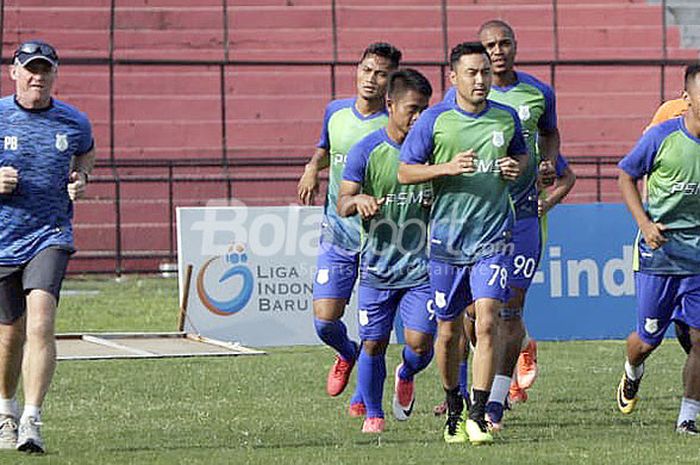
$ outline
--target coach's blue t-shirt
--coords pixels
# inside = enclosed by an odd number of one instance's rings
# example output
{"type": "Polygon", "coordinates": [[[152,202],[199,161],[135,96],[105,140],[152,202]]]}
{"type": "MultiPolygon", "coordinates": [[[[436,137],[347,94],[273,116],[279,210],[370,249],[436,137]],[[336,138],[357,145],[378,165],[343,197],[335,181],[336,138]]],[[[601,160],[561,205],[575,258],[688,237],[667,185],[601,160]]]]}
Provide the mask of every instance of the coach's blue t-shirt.
{"type": "Polygon", "coordinates": [[[27,262],[42,250],[50,246],[62,246],[73,249],[72,219],[73,209],[67,190],[71,157],[86,154],[93,146],[93,137],[90,123],[86,115],[66,103],[53,99],[49,108],[38,110],[27,110],[18,105],[13,95],[0,99],[0,166],[12,166],[18,173],[18,183],[13,193],[0,195],[0,265],[19,265],[27,262]]]}

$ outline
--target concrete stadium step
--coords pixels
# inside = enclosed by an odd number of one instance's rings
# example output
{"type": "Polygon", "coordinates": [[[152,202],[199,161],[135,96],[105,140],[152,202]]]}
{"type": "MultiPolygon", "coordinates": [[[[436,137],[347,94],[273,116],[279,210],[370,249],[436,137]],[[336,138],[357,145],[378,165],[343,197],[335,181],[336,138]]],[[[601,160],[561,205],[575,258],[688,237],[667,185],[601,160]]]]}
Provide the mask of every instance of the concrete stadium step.
{"type": "Polygon", "coordinates": [[[229,58],[235,60],[270,61],[278,60],[321,61],[331,61],[333,57],[332,48],[332,33],[330,28],[322,29],[300,29],[287,28],[283,29],[259,30],[245,30],[229,32],[229,58]]]}
{"type": "MultiPolygon", "coordinates": [[[[562,134],[562,139],[568,142],[620,140],[628,140],[633,143],[637,140],[648,123],[651,115],[631,115],[624,114],[617,116],[572,116],[559,118],[559,127],[562,134]]],[[[564,153],[571,153],[570,151],[564,150],[564,153]]]]}
{"type": "Polygon", "coordinates": [[[331,86],[330,66],[308,66],[304,67],[276,65],[277,66],[250,66],[226,69],[226,85],[227,95],[307,95],[314,97],[323,96],[330,96],[331,86]]]}
{"type": "Polygon", "coordinates": [[[226,101],[227,109],[227,117],[232,119],[269,120],[288,118],[315,119],[320,120],[323,116],[328,100],[325,96],[290,95],[284,96],[256,95],[258,96],[228,96],[226,101]]]}
{"type": "Polygon", "coordinates": [[[202,30],[223,32],[222,11],[221,5],[204,6],[198,2],[186,7],[161,7],[149,6],[129,7],[120,3],[115,11],[115,28],[121,30],[166,30],[170,31],[177,30],[202,30]]]}
{"type": "Polygon", "coordinates": [[[584,93],[567,93],[561,92],[557,94],[557,113],[560,118],[579,115],[594,115],[602,116],[619,114],[621,108],[628,114],[652,115],[658,106],[659,100],[658,90],[655,92],[643,93],[631,91],[623,93],[602,93],[598,94],[584,93]]]}
{"type": "Polygon", "coordinates": [[[165,97],[158,95],[123,95],[115,99],[115,117],[121,120],[128,121],[132,120],[136,121],[165,120],[176,118],[182,121],[190,121],[195,122],[203,120],[213,120],[221,118],[221,99],[219,95],[193,95],[169,96],[165,97]]]}
{"type": "Polygon", "coordinates": [[[182,120],[156,120],[128,121],[116,120],[115,125],[115,145],[126,147],[149,147],[180,146],[184,147],[193,146],[209,146],[221,140],[221,127],[220,120],[213,118],[209,120],[188,121],[182,120]]]}
{"type": "Polygon", "coordinates": [[[165,30],[161,31],[147,30],[116,30],[114,36],[115,47],[114,52],[115,59],[150,59],[173,60],[220,60],[224,59],[223,40],[223,30],[208,31],[196,30],[165,30]]]}
{"type": "Polygon", "coordinates": [[[556,86],[557,94],[570,92],[601,93],[629,92],[632,88],[635,92],[645,93],[659,92],[660,75],[658,67],[601,66],[590,67],[567,66],[558,68],[556,72],[556,86]]]}
{"type": "Polygon", "coordinates": [[[287,144],[299,145],[306,143],[310,146],[318,140],[321,128],[321,117],[312,119],[278,120],[258,121],[240,120],[227,122],[228,142],[233,145],[252,145],[259,144],[268,145],[272,143],[279,144],[281,148],[287,144]]]}
{"type": "Polygon", "coordinates": [[[267,30],[284,29],[290,30],[307,29],[330,29],[332,21],[332,9],[329,1],[320,6],[316,5],[310,6],[287,5],[281,6],[258,5],[254,6],[242,6],[230,8],[228,12],[228,20],[229,34],[252,29],[262,33],[267,30]]]}
{"type": "Polygon", "coordinates": [[[661,21],[662,14],[660,5],[651,5],[643,3],[633,3],[618,1],[613,2],[589,3],[575,2],[558,5],[558,25],[561,31],[571,27],[582,26],[586,25],[597,28],[614,26],[618,27],[633,26],[652,26],[659,28],[661,21]]]}

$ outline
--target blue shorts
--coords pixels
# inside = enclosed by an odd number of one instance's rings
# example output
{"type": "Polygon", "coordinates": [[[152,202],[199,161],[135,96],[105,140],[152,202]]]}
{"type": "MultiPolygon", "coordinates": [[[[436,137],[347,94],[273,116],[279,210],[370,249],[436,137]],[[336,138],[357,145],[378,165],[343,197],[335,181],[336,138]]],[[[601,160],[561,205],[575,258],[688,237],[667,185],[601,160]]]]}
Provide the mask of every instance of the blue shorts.
{"type": "Polygon", "coordinates": [[[480,260],[472,265],[454,265],[436,260],[430,260],[429,270],[434,302],[435,315],[438,319],[444,321],[453,321],[473,301],[484,298],[490,298],[506,302],[509,297],[508,279],[511,260],[507,254],[496,254],[480,260]]]}
{"type": "Polygon", "coordinates": [[[541,254],[540,227],[540,223],[538,217],[531,217],[518,220],[514,226],[512,234],[512,241],[514,246],[510,270],[511,270],[509,285],[516,288],[527,289],[530,285],[538,266],[541,254]]]}
{"type": "Polygon", "coordinates": [[[667,275],[654,275],[642,272],[635,272],[635,282],[637,298],[637,331],[642,341],[653,346],[659,345],[672,319],[678,319],[693,328],[700,329],[700,275],[681,276],[667,275]]]}
{"type": "Polygon", "coordinates": [[[359,289],[358,315],[359,321],[359,335],[362,340],[383,340],[389,338],[394,322],[397,309],[400,313],[404,328],[427,334],[434,335],[436,330],[435,315],[430,304],[431,294],[431,288],[429,282],[411,288],[395,289],[378,289],[360,284],[359,289]]]}
{"type": "Polygon", "coordinates": [[[359,252],[349,251],[337,246],[321,244],[319,248],[320,253],[317,259],[317,267],[313,285],[313,300],[326,299],[342,299],[349,300],[351,296],[358,274],[359,256],[359,252]]]}

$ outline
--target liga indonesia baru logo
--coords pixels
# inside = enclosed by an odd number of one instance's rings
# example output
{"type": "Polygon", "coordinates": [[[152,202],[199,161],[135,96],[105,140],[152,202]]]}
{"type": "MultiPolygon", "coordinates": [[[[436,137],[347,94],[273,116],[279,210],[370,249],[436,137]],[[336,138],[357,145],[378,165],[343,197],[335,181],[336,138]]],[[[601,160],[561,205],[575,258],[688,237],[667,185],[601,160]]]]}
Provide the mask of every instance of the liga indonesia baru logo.
{"type": "Polygon", "coordinates": [[[245,250],[245,244],[238,243],[229,247],[228,252],[223,256],[212,257],[206,261],[198,273],[196,285],[198,296],[203,305],[214,314],[222,316],[229,316],[239,312],[246,306],[252,296],[254,281],[253,275],[246,264],[248,259],[245,250]],[[217,281],[219,288],[230,287],[234,283],[229,280],[235,277],[239,277],[242,283],[236,296],[228,300],[217,300],[206,289],[210,286],[205,279],[208,268],[216,261],[223,260],[225,269],[217,281]]]}

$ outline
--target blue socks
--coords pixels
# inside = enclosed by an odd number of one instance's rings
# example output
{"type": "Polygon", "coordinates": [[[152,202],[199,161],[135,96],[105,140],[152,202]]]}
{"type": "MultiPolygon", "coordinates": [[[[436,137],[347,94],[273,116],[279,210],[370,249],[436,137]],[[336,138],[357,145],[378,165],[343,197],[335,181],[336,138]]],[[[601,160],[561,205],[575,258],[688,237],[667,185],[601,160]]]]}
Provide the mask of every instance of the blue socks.
{"type": "Polygon", "coordinates": [[[357,376],[358,390],[364,402],[367,411],[366,418],[384,418],[384,413],[382,409],[382,397],[386,372],[385,354],[372,356],[368,355],[362,350],[358,359],[357,370],[357,376]]]}
{"type": "Polygon", "coordinates": [[[420,355],[415,352],[408,346],[404,346],[402,355],[403,361],[401,369],[399,371],[399,377],[404,380],[411,381],[415,375],[427,367],[433,358],[433,352],[432,348],[424,354],[420,355]]]}
{"type": "Polygon", "coordinates": [[[318,336],[325,344],[335,349],[342,358],[346,361],[354,361],[357,356],[357,345],[347,337],[347,328],[341,320],[331,321],[321,320],[314,317],[314,325],[318,336]]]}
{"type": "Polygon", "coordinates": [[[468,386],[468,364],[466,360],[465,360],[460,363],[459,370],[459,384],[460,392],[464,399],[470,399],[470,394],[468,386]]]}

